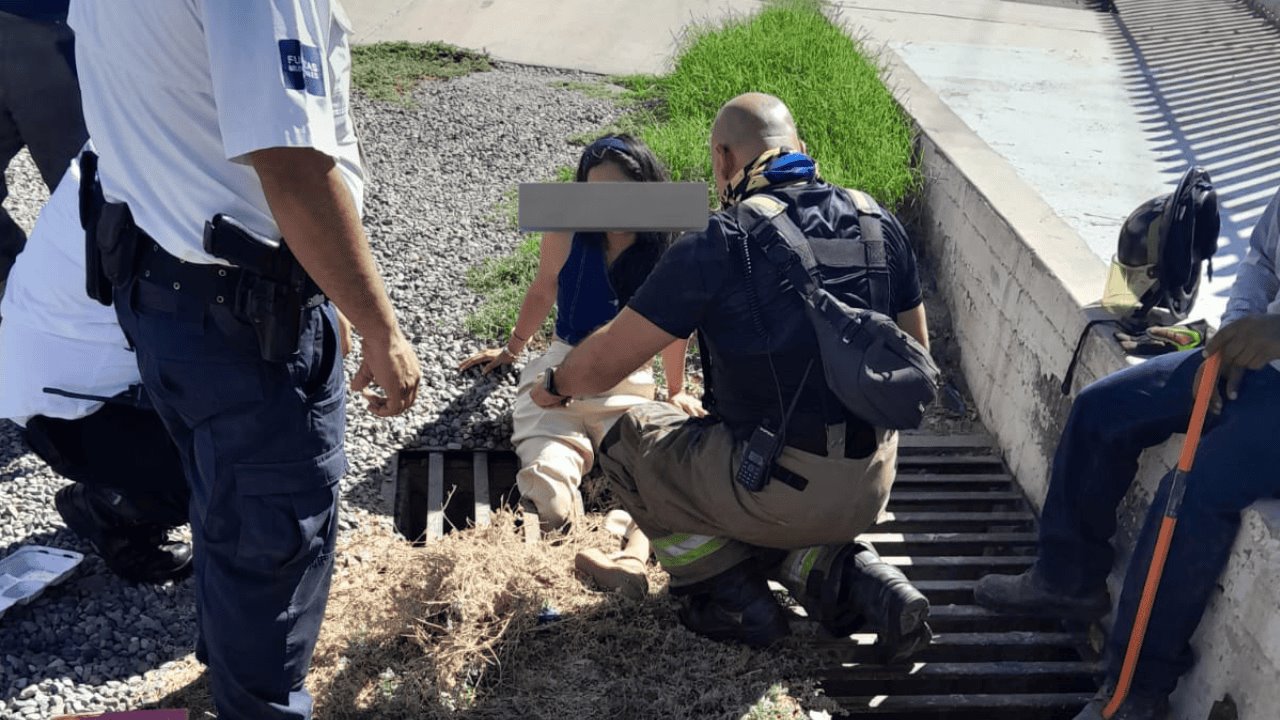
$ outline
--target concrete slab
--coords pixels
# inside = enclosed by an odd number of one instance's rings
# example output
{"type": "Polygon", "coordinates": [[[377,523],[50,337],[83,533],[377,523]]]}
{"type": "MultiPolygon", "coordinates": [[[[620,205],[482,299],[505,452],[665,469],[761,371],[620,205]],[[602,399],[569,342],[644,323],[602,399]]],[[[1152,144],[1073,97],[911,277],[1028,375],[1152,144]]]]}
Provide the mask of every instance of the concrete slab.
{"type": "Polygon", "coordinates": [[[494,0],[349,0],[347,8],[355,26],[355,42],[364,43],[390,40],[443,41],[470,48],[486,50],[499,60],[609,74],[656,73],[666,69],[681,32],[690,21],[722,18],[730,14],[752,12],[762,5],[758,0],[494,0]]]}
{"type": "Polygon", "coordinates": [[[1143,200],[1170,190],[1184,169],[1198,163],[1213,173],[1224,209],[1222,242],[1213,282],[1207,281],[1195,314],[1216,322],[1225,307],[1236,266],[1246,250],[1248,234],[1280,182],[1280,78],[1269,60],[1280,47],[1280,32],[1242,3],[1231,0],[1117,0],[1118,14],[1006,2],[959,1],[928,12],[910,3],[846,0],[838,4],[871,43],[882,43],[896,54],[1075,229],[1099,258],[1110,259],[1121,221],[1143,200]]]}

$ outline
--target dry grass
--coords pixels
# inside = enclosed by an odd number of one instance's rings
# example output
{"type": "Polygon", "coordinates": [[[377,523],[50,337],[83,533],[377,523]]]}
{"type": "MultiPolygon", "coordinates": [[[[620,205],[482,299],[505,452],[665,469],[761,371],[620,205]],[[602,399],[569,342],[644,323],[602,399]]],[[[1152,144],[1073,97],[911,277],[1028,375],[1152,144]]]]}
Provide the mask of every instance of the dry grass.
{"type": "MultiPolygon", "coordinates": [[[[807,717],[801,706],[825,706],[812,687],[813,662],[792,646],[766,653],[709,642],[686,631],[678,623],[660,570],[650,570],[651,594],[640,602],[588,589],[572,570],[573,554],[585,547],[615,548],[616,539],[601,529],[596,515],[557,544],[525,545],[513,513],[499,512],[490,528],[455,532],[421,550],[408,546],[372,518],[342,543],[327,616],[308,683],[316,697],[316,716],[324,720],[391,718],[489,719],[508,718],[635,718],[780,720],[807,717]]],[[[196,719],[209,710],[207,691],[193,660],[170,676],[172,689],[158,706],[191,708],[196,719]]]]}

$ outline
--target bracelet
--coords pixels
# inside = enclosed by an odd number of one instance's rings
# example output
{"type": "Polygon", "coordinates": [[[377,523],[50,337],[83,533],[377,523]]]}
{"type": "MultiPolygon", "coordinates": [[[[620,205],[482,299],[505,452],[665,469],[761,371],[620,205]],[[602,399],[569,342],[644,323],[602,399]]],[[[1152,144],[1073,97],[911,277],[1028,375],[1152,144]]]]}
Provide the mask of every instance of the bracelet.
{"type": "Polygon", "coordinates": [[[520,337],[513,329],[511,336],[520,343],[518,349],[513,350],[511,346],[512,342],[510,338],[504,348],[508,353],[514,357],[518,357],[526,345],[529,339],[520,337]]]}

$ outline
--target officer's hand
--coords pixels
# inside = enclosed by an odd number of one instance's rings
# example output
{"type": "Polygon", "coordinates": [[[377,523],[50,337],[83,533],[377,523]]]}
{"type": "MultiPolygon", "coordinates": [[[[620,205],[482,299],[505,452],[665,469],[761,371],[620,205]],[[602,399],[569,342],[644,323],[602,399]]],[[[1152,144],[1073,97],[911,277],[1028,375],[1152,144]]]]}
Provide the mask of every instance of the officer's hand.
{"type": "Polygon", "coordinates": [[[414,404],[420,381],[420,369],[418,359],[412,347],[397,328],[385,344],[365,337],[362,341],[362,359],[360,367],[352,381],[352,389],[362,394],[368,402],[368,411],[380,417],[390,417],[400,414],[414,404]],[[372,383],[383,389],[385,395],[376,392],[369,387],[372,383]]]}
{"type": "Polygon", "coordinates": [[[481,351],[464,360],[458,367],[458,371],[463,372],[475,366],[483,364],[482,374],[487,375],[499,367],[513,363],[516,358],[505,348],[492,348],[481,351]]]}
{"type": "MultiPolygon", "coordinates": [[[[1247,371],[1261,369],[1271,362],[1280,358],[1280,315],[1265,314],[1243,318],[1232,323],[1218,332],[1207,344],[1205,350],[1206,355],[1219,354],[1221,358],[1223,383],[1227,401],[1237,399],[1240,384],[1247,371]]],[[[1215,413],[1221,412],[1223,400],[1215,388],[1215,397],[1211,407],[1215,413]]]]}
{"type": "Polygon", "coordinates": [[[670,396],[668,402],[692,417],[705,417],[707,413],[702,404],[701,400],[694,397],[688,393],[682,391],[670,396]]]}
{"type": "Polygon", "coordinates": [[[352,328],[350,322],[343,313],[337,310],[338,332],[341,353],[344,358],[349,356],[353,347],[352,328]]]}

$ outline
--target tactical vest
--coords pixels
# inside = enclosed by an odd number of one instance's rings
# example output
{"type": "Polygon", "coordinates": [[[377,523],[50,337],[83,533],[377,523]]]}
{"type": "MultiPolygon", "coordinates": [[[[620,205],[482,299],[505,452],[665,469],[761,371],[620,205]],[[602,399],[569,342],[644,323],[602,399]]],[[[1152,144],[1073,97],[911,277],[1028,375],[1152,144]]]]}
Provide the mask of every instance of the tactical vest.
{"type": "MultiPolygon", "coordinates": [[[[874,451],[874,428],[846,411],[841,402],[829,390],[824,379],[816,339],[799,297],[790,287],[784,273],[760,252],[754,242],[745,237],[727,240],[739,281],[745,284],[749,273],[757,298],[768,298],[770,303],[784,303],[788,308],[789,336],[799,340],[768,354],[727,353],[699,331],[699,344],[704,360],[704,374],[710,397],[703,402],[732,429],[736,437],[743,440],[763,418],[775,429],[780,427],[784,408],[801,392],[788,425],[787,444],[815,454],[825,454],[826,426],[843,422],[847,424],[847,441],[856,439],[859,448],[846,448],[856,456],[874,451]],[[812,367],[801,389],[801,381],[812,362],[812,367]]],[[[850,305],[869,308],[892,317],[890,278],[883,240],[874,248],[862,240],[860,230],[855,237],[827,238],[811,237],[811,245],[826,287],[850,305]]],[[[772,189],[768,193],[790,204],[794,202],[793,192],[806,186],[772,189]]],[[[820,210],[832,214],[836,206],[828,205],[820,210]]]]}

